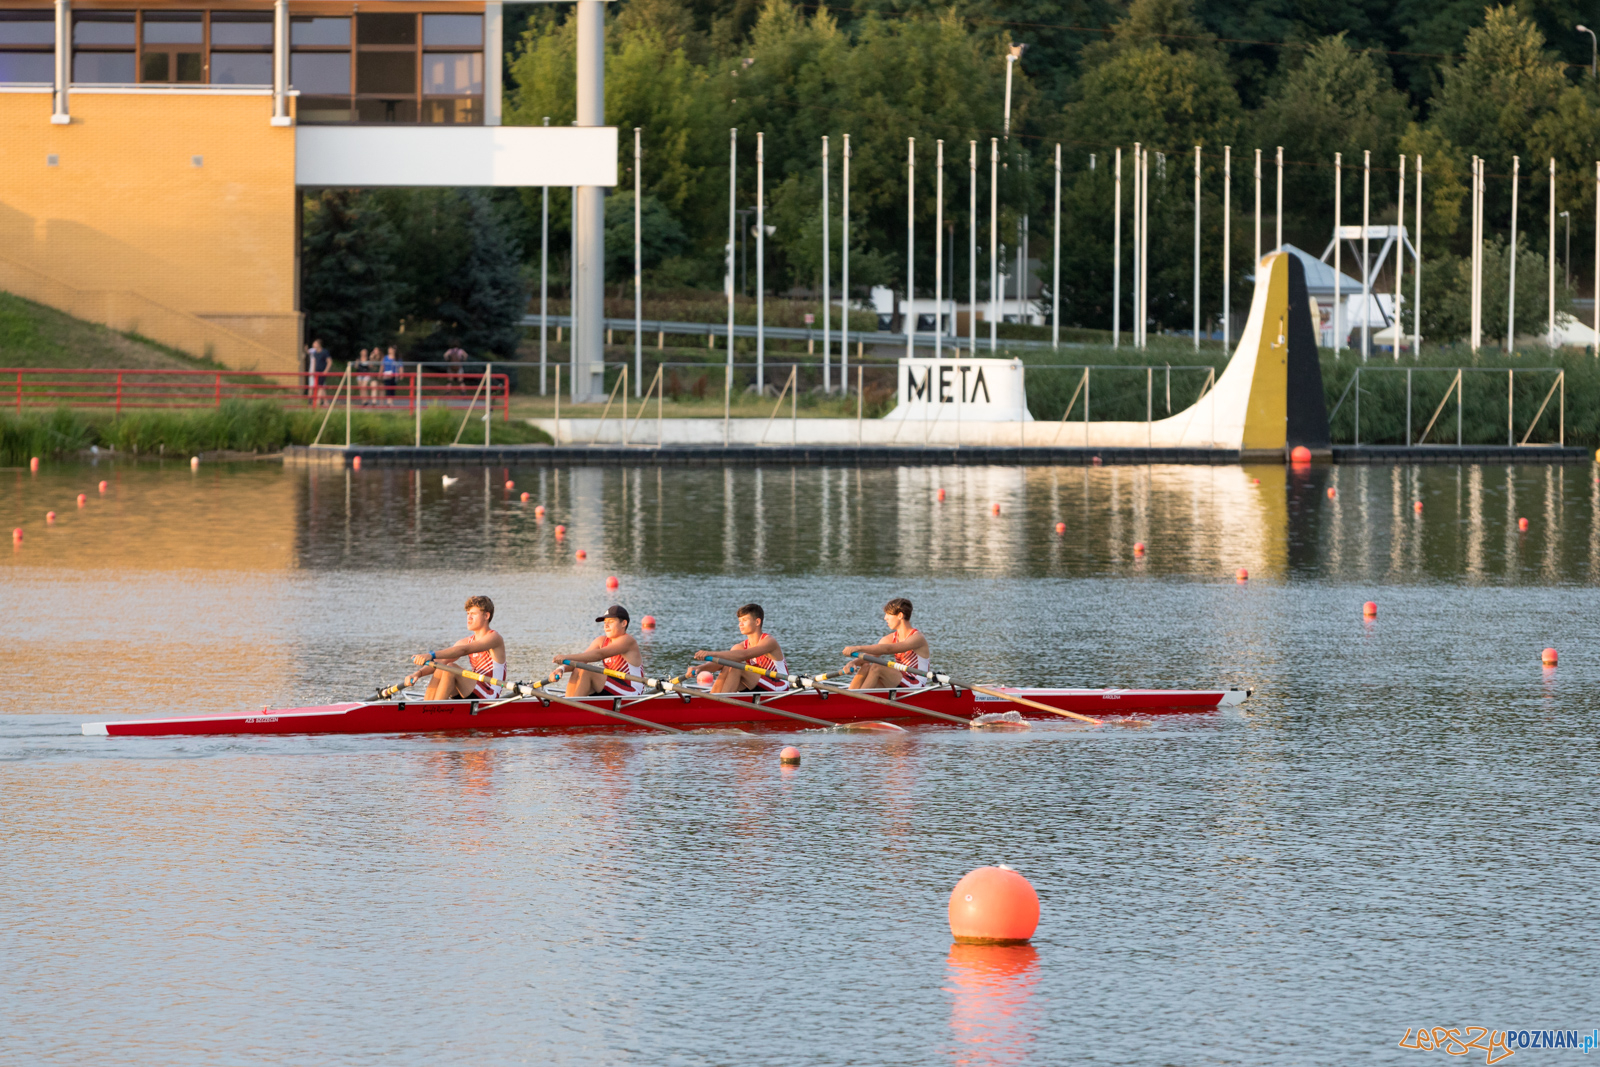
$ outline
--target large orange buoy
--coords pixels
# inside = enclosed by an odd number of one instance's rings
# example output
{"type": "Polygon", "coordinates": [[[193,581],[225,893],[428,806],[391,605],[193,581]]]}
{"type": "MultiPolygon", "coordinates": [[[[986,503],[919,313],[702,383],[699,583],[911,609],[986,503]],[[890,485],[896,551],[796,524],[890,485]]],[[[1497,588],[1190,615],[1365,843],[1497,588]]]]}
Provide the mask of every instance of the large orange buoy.
{"type": "Polygon", "coordinates": [[[523,503],[527,503],[531,499],[531,495],[527,492],[523,492],[520,496],[520,501],[523,503]]]}
{"type": "Polygon", "coordinates": [[[608,576],[605,583],[608,590],[616,590],[619,586],[619,579],[615,576],[608,576]]]}
{"type": "Polygon", "coordinates": [[[77,504],[79,508],[85,507],[87,499],[86,494],[79,493],[77,497],[77,504]]]}
{"type": "Polygon", "coordinates": [[[998,502],[991,505],[991,514],[998,516],[1001,512],[1001,506],[998,502]]]}
{"type": "Polygon", "coordinates": [[[99,493],[103,494],[107,492],[108,485],[107,481],[102,480],[98,484],[98,489],[99,493]]]}
{"type": "Polygon", "coordinates": [[[1415,512],[1419,514],[1423,511],[1423,502],[1419,500],[1414,502],[1413,507],[1415,512]]]}
{"type": "Polygon", "coordinates": [[[360,455],[355,455],[352,459],[352,468],[357,471],[361,470],[362,460],[360,455]]]}
{"type": "Polygon", "coordinates": [[[1329,486],[1326,491],[1327,497],[1330,499],[1335,499],[1337,495],[1336,487],[1329,486]]]}
{"type": "Polygon", "coordinates": [[[1133,548],[1133,552],[1136,557],[1140,557],[1145,555],[1146,547],[1143,542],[1135,542],[1133,548]]]}
{"type": "Polygon", "coordinates": [[[946,492],[944,488],[938,488],[936,494],[936,500],[942,502],[946,499],[946,492]]]}
{"type": "Polygon", "coordinates": [[[1239,582],[1244,582],[1248,580],[1249,574],[1247,568],[1241,567],[1237,569],[1236,576],[1236,580],[1239,582]]]}
{"type": "Polygon", "coordinates": [[[1524,517],[1518,519],[1518,525],[1519,531],[1526,532],[1529,528],[1529,520],[1524,517]]]}
{"type": "Polygon", "coordinates": [[[1371,601],[1366,601],[1363,606],[1363,613],[1364,617],[1375,617],[1377,613],[1377,606],[1375,602],[1371,601]]]}
{"type": "Polygon", "coordinates": [[[1066,529],[1066,524],[1063,522],[1058,522],[1055,526],[1055,530],[1056,534],[1061,535],[1065,533],[1066,529]]]}
{"type": "Polygon", "coordinates": [[[1097,467],[1102,466],[1103,461],[1100,456],[1097,455],[1092,458],[1091,465],[1097,467]]]}
{"type": "Polygon", "coordinates": [[[1039,899],[1031,884],[1017,871],[1003,865],[981,867],[968,873],[954,887],[948,902],[948,918],[951,932],[957,942],[967,944],[1018,944],[1030,940],[1037,928],[1040,915],[1039,899]]]}
{"type": "Polygon", "coordinates": [[[1309,465],[1312,459],[1311,451],[1306,446],[1296,446],[1291,452],[1290,456],[1292,465],[1309,465]]]}
{"type": "Polygon", "coordinates": [[[780,753],[780,763],[788,765],[798,765],[801,761],[801,756],[799,750],[793,746],[785,746],[780,753]]]}
{"type": "Polygon", "coordinates": [[[23,541],[24,537],[24,532],[23,528],[19,527],[13,529],[13,539],[15,543],[19,543],[23,541]]]}
{"type": "Polygon", "coordinates": [[[1556,666],[1558,662],[1558,654],[1555,648],[1551,647],[1543,650],[1541,657],[1542,663],[1546,666],[1556,666]]]}
{"type": "Polygon", "coordinates": [[[37,473],[40,466],[40,458],[36,456],[30,459],[30,471],[33,473],[37,473]]]}
{"type": "Polygon", "coordinates": [[[645,615],[642,620],[642,628],[646,630],[654,630],[657,625],[656,618],[652,615],[645,615]]]}
{"type": "Polygon", "coordinates": [[[709,687],[714,683],[715,679],[714,675],[709,670],[702,670],[697,676],[697,681],[700,685],[709,687]]]}
{"type": "Polygon", "coordinates": [[[567,526],[558,524],[555,529],[554,534],[557,540],[565,539],[564,538],[567,526]]]}
{"type": "Polygon", "coordinates": [[[198,470],[200,464],[200,460],[199,456],[191,457],[190,465],[192,470],[198,470]]]}
{"type": "Polygon", "coordinates": [[[52,511],[48,511],[46,514],[46,520],[47,524],[54,524],[56,520],[56,512],[52,511]]]}
{"type": "Polygon", "coordinates": [[[583,549],[578,549],[576,552],[576,559],[579,561],[583,561],[587,559],[587,552],[583,549]]]}

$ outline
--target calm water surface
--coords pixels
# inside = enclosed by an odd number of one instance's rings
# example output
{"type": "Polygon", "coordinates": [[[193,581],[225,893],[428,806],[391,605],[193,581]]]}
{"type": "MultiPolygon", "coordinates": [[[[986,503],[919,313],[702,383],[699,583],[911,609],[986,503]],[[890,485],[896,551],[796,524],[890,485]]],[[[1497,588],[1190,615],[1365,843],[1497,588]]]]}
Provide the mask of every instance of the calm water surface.
{"type": "MultiPolygon", "coordinates": [[[[0,474],[0,525],[25,527],[25,542],[0,559],[0,632],[12,665],[0,716],[0,1062],[24,1064],[1292,1064],[1432,1062],[1396,1044],[1415,1026],[1593,1029],[1599,1022],[1596,624],[1600,488],[1590,467],[1251,468],[450,471],[364,471],[103,464],[0,474]],[[517,677],[586,642],[611,599],[662,621],[645,643],[652,667],[674,670],[698,647],[734,640],[733,607],[760,600],[795,667],[832,669],[840,646],[878,636],[884,599],[907,594],[943,668],[972,678],[1054,684],[1254,686],[1255,698],[1230,713],[1159,718],[1144,728],[1052,726],[1001,736],[919,726],[902,735],[639,736],[634,734],[118,739],[80,737],[85,719],[290,706],[355,697],[404,673],[404,654],[459,636],[465,595],[491,594],[517,677]],[[971,867],[1002,861],[1025,872],[1044,902],[1039,934],[1029,948],[952,948],[944,914],[951,885],[971,867]],[[800,769],[778,767],[782,744],[803,747],[800,769]],[[1538,650],[1554,645],[1562,665],[1541,669],[1538,650]]],[[[1525,1049],[1514,1063],[1567,1056],[1525,1049]]]]}

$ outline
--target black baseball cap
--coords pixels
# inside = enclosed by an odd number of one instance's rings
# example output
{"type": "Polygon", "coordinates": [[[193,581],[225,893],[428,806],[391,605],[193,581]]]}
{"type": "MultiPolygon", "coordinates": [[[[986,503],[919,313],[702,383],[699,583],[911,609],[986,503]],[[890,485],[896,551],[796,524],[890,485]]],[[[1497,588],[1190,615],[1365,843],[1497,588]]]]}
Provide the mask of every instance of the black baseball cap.
{"type": "Polygon", "coordinates": [[[603,615],[595,619],[596,622],[602,622],[608,618],[614,618],[626,623],[631,621],[630,616],[626,609],[619,605],[614,604],[608,607],[603,615]]]}

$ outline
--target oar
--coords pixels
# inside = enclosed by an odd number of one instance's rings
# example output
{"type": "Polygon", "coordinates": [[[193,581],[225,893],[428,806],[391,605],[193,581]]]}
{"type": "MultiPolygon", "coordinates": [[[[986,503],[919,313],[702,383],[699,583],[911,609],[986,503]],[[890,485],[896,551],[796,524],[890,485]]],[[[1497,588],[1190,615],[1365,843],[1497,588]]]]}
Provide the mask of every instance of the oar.
{"type": "Polygon", "coordinates": [[[835,694],[890,707],[902,712],[907,711],[971,727],[972,720],[920,707],[899,701],[894,701],[861,693],[846,687],[823,684],[828,675],[819,675],[810,677],[782,674],[772,669],[756,667],[736,661],[724,660],[715,656],[702,657],[703,661],[750,671],[766,677],[787,682],[801,688],[835,694]]]}
{"type": "MultiPolygon", "coordinates": [[[[599,708],[571,699],[544,692],[532,685],[517,682],[514,687],[520,695],[559,704],[636,725],[674,734],[688,734],[688,731],[628,715],[618,711],[599,708]]],[[[486,682],[497,685],[504,685],[503,680],[484,675],[449,664],[432,662],[434,668],[469,680],[486,682]]]]}
{"type": "Polygon", "coordinates": [[[609,677],[635,682],[640,682],[653,689],[686,696],[702,698],[736,707],[743,711],[748,712],[754,709],[801,722],[831,728],[842,725],[830,721],[716,694],[685,686],[677,679],[663,680],[646,678],[578,661],[565,660],[562,662],[575,668],[604,674],[609,677]]]}
{"type": "Polygon", "coordinates": [[[931,680],[940,685],[949,685],[996,697],[1003,700],[1096,725],[1103,725],[1101,720],[1057,708],[1019,696],[953,679],[948,675],[923,672],[908,668],[891,659],[857,652],[850,655],[857,658],[896,670],[902,673],[931,680]]]}

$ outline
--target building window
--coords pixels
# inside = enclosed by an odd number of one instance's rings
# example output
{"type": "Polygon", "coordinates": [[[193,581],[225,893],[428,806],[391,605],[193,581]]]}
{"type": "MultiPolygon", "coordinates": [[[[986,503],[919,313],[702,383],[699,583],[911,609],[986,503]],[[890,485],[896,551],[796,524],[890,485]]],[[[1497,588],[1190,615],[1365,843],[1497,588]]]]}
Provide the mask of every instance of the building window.
{"type": "Polygon", "coordinates": [[[357,14],[356,105],[357,120],[366,123],[415,123],[418,119],[419,14],[413,13],[362,13],[357,14]]]}
{"type": "Polygon", "coordinates": [[[272,67],[273,26],[271,12],[229,12],[211,12],[210,21],[209,81],[213,84],[230,85],[272,85],[272,67]]]}
{"type": "Polygon", "coordinates": [[[295,16],[291,18],[291,86],[300,93],[296,108],[296,120],[303,123],[346,123],[354,119],[352,106],[351,19],[346,17],[295,16]]]}
{"type": "Polygon", "coordinates": [[[73,44],[74,48],[72,80],[77,83],[92,84],[128,84],[136,81],[136,49],[138,30],[136,13],[129,11],[85,11],[73,13],[73,44]]]}
{"type": "Polygon", "coordinates": [[[428,15],[423,16],[423,38],[425,50],[422,65],[422,121],[428,123],[457,124],[480,124],[483,120],[483,83],[484,77],[483,20],[481,15],[428,15]]]}
{"type": "Polygon", "coordinates": [[[205,54],[205,21],[204,12],[144,11],[140,24],[142,41],[139,69],[141,83],[204,83],[205,75],[203,58],[205,54]]]}
{"type": "Polygon", "coordinates": [[[0,84],[54,83],[54,23],[52,13],[46,10],[32,11],[0,11],[0,84]]]}

